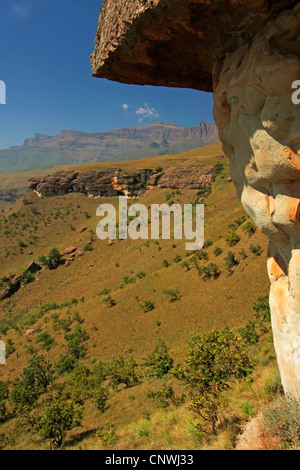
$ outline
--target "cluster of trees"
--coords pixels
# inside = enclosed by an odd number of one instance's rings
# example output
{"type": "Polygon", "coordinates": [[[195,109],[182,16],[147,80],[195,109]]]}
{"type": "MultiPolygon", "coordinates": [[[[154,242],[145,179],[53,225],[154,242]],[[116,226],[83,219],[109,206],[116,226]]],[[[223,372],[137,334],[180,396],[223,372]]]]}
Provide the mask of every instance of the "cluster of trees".
{"type": "MultiPolygon", "coordinates": [[[[99,412],[105,412],[111,388],[115,393],[119,390],[119,386],[132,387],[140,383],[146,378],[164,378],[168,374],[180,381],[188,391],[177,396],[171,384],[165,384],[159,391],[148,391],[147,398],[152,401],[160,408],[165,408],[181,406],[185,402],[192,413],[198,429],[202,432],[216,433],[223,393],[234,380],[250,379],[255,365],[249,357],[246,345],[254,342],[253,328],[259,328],[262,332],[268,327],[264,326],[270,322],[270,311],[267,297],[260,297],[253,307],[255,320],[236,333],[229,329],[207,331],[191,339],[188,344],[188,354],[185,364],[176,366],[165,341],[159,340],[151,353],[138,365],[132,357],[126,359],[119,357],[106,364],[101,361],[94,361],[92,368],[87,367],[84,362],[88,335],[81,324],[76,325],[71,332],[66,333],[67,349],[66,354],[62,354],[56,363],[52,364],[42,355],[34,353],[18,379],[11,382],[0,382],[0,422],[17,416],[17,431],[36,433],[49,442],[50,448],[59,448],[64,444],[68,431],[81,425],[85,405],[87,401],[92,401],[99,412]]],[[[111,435],[112,429],[109,425],[107,432],[111,435]]]]}

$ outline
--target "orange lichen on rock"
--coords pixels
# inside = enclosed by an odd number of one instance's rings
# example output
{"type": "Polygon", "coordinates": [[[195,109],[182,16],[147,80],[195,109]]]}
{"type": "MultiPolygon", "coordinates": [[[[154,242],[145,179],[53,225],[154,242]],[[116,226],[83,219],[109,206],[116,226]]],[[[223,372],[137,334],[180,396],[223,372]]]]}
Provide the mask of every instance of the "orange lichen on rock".
{"type": "Polygon", "coordinates": [[[113,181],[112,182],[112,186],[115,191],[123,191],[125,188],[126,190],[125,186],[119,184],[117,178],[118,177],[114,177],[113,181]]]}
{"type": "Polygon", "coordinates": [[[284,150],[284,154],[286,158],[292,165],[298,169],[300,169],[300,157],[297,152],[296,154],[290,147],[286,147],[284,150]]]}
{"type": "Polygon", "coordinates": [[[285,276],[287,275],[285,271],[284,272],[284,267],[282,258],[278,255],[276,256],[271,258],[270,269],[270,273],[276,280],[283,276],[285,276]]]}
{"type": "Polygon", "coordinates": [[[291,221],[295,222],[300,225],[300,199],[292,198],[290,198],[289,201],[288,206],[289,204],[289,217],[291,221]]]}

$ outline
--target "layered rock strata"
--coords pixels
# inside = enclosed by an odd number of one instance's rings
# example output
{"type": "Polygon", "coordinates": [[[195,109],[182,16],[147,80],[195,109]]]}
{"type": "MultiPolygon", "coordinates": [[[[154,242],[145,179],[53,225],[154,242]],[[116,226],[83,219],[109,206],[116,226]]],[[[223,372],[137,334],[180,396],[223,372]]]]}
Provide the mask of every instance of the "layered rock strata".
{"type": "Polygon", "coordinates": [[[76,172],[70,171],[60,172],[44,177],[31,179],[29,188],[44,197],[60,196],[75,192],[89,195],[93,197],[109,197],[121,195],[125,195],[129,197],[138,197],[147,189],[157,188],[208,190],[211,186],[215,172],[214,168],[210,168],[202,170],[197,166],[191,165],[186,167],[173,168],[158,172],[154,170],[146,169],[129,169],[125,171],[110,168],[99,171],[90,171],[76,172]]]}

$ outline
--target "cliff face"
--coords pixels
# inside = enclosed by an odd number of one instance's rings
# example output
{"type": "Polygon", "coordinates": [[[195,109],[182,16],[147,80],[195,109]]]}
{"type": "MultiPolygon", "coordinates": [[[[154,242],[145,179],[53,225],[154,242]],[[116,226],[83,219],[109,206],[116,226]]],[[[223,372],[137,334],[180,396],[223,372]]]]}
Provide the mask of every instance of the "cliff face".
{"type": "Polygon", "coordinates": [[[176,189],[197,189],[206,190],[210,188],[215,172],[214,168],[204,170],[200,170],[197,166],[189,166],[172,169],[169,169],[164,172],[159,172],[149,169],[129,169],[125,171],[113,168],[97,171],[86,171],[82,172],[64,171],[40,178],[31,178],[29,188],[44,197],[61,196],[73,192],[86,194],[95,197],[101,196],[108,197],[123,195],[130,197],[137,197],[141,195],[146,188],[153,189],[154,187],[176,189]]]}
{"type": "Polygon", "coordinates": [[[129,0],[104,0],[98,26],[95,43],[95,50],[91,57],[93,75],[125,83],[191,88],[207,91],[213,91],[212,70],[216,59],[234,51],[237,47],[250,40],[259,30],[264,25],[284,8],[294,4],[293,0],[282,0],[278,2],[262,0],[237,1],[233,0],[129,0]]]}

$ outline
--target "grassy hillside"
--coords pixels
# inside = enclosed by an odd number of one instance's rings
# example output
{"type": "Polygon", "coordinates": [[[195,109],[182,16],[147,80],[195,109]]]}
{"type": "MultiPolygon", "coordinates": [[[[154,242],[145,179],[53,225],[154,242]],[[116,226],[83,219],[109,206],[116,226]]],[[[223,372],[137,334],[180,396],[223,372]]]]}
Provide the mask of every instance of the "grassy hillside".
{"type": "MultiPolygon", "coordinates": [[[[202,440],[188,408],[188,401],[161,409],[146,395],[168,385],[179,395],[187,389],[171,372],[159,378],[144,375],[143,362],[161,340],[166,344],[175,364],[185,364],[190,339],[208,330],[229,328],[236,332],[254,319],[253,305],[257,299],[268,295],[269,285],[266,269],[267,240],[263,234],[247,225],[249,220],[237,199],[232,182],[228,181],[225,162],[224,169],[214,182],[211,193],[205,200],[205,249],[197,253],[185,252],[185,240],[134,241],[130,240],[116,241],[112,245],[97,239],[95,229],[97,224],[96,209],[101,201],[117,205],[116,198],[92,199],[80,194],[44,199],[30,193],[0,216],[1,251],[0,256],[0,275],[2,279],[22,272],[30,263],[56,247],[61,253],[66,247],[73,246],[81,251],[71,259],[69,254],[63,257],[64,263],[52,270],[44,269],[8,299],[0,301],[0,337],[8,346],[7,364],[0,366],[0,383],[17,379],[34,354],[42,355],[53,365],[58,363],[62,354],[70,357],[70,335],[79,329],[82,334],[80,346],[84,351],[77,364],[91,369],[100,362],[107,365],[114,359],[135,360],[140,382],[131,387],[120,385],[115,388],[110,384],[109,372],[103,383],[109,390],[104,412],[96,408],[94,397],[87,395],[81,426],[68,433],[64,444],[66,448],[100,449],[104,448],[127,449],[173,449],[234,448],[236,437],[243,423],[271,399],[267,384],[275,380],[278,374],[269,324],[263,331],[258,331],[259,342],[245,346],[250,357],[258,363],[254,371],[254,382],[246,381],[239,385],[234,380],[224,395],[217,436],[202,440]],[[218,276],[205,279],[202,269],[212,264],[218,269],[218,276]],[[235,265],[228,261],[228,252],[234,253],[235,265]],[[238,236],[235,241],[227,235],[233,231],[238,236]]],[[[56,369],[55,380],[47,391],[40,395],[32,413],[11,401],[13,385],[10,385],[10,399],[4,400],[7,410],[0,422],[1,445],[7,448],[45,449],[50,443],[38,433],[27,434],[29,415],[43,409],[43,402],[58,391],[61,384],[69,384],[70,370],[59,374],[56,369]]],[[[215,144],[205,149],[157,158],[154,164],[163,168],[197,163],[201,166],[212,165],[220,160],[220,145],[215,144]]],[[[197,191],[190,190],[174,191],[166,189],[146,190],[139,202],[149,207],[152,203],[174,202],[183,204],[194,202],[197,191]]],[[[139,162],[128,162],[120,165],[147,167],[149,160],[139,162]]]]}
{"type": "Polygon", "coordinates": [[[109,162],[91,163],[84,165],[71,166],[61,165],[44,169],[40,168],[36,170],[26,171],[16,171],[4,174],[0,174],[0,210],[6,209],[17,199],[25,194],[28,190],[28,179],[35,177],[46,176],[62,170],[77,170],[84,171],[98,169],[104,169],[109,167],[124,168],[156,168],[160,165],[165,171],[167,168],[188,165],[199,165],[199,168],[203,168],[206,166],[211,166],[216,163],[221,155],[224,157],[220,142],[201,148],[197,148],[190,151],[177,154],[173,154],[148,158],[140,160],[125,161],[113,163],[109,162]],[[12,197],[6,197],[12,192],[14,193],[12,197]]]}

